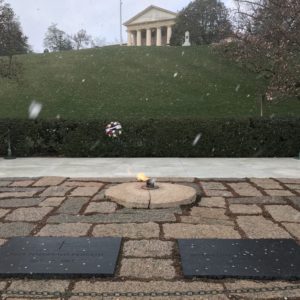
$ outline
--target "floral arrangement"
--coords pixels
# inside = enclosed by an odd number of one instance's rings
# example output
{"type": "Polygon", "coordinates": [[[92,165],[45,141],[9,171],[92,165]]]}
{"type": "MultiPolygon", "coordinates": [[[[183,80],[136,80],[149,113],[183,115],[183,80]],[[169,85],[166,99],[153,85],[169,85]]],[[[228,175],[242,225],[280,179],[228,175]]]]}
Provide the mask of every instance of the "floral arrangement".
{"type": "Polygon", "coordinates": [[[114,138],[115,138],[121,135],[122,133],[122,125],[118,122],[113,122],[109,123],[106,127],[106,129],[105,131],[107,136],[114,138]]]}

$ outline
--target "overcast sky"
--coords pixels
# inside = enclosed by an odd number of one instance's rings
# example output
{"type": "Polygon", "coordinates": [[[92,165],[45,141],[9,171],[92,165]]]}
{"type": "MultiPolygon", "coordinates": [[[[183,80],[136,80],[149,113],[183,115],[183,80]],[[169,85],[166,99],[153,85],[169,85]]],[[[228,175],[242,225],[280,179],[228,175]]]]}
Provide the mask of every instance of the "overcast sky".
{"type": "MultiPolygon", "coordinates": [[[[70,34],[76,33],[80,29],[86,29],[88,33],[94,37],[105,38],[108,43],[119,41],[119,10],[120,0],[6,0],[12,7],[19,18],[24,32],[29,38],[29,43],[33,48],[35,52],[39,52],[43,51],[43,39],[48,27],[53,23],[57,23],[59,28],[70,34]]],[[[192,0],[123,0],[123,23],[147,7],[152,4],[177,12],[187,5],[192,0]]],[[[127,28],[123,27],[123,37],[125,41],[127,40],[126,29],[127,28]]],[[[233,0],[224,0],[224,3],[228,6],[232,5],[233,0]]]]}

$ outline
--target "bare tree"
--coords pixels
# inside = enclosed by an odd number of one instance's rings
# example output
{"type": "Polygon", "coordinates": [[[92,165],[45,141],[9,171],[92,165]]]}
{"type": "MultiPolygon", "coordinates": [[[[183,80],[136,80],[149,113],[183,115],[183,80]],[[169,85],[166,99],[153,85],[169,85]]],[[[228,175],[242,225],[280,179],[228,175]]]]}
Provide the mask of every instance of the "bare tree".
{"type": "Polygon", "coordinates": [[[76,49],[78,50],[82,48],[83,46],[84,45],[88,46],[91,42],[91,36],[88,35],[86,31],[87,30],[81,29],[75,34],[71,36],[71,37],[75,44],[76,49]]]}
{"type": "Polygon", "coordinates": [[[93,48],[97,48],[105,46],[107,43],[105,38],[97,37],[91,40],[91,44],[93,48]]]}
{"type": "Polygon", "coordinates": [[[63,31],[57,28],[57,24],[52,24],[48,29],[44,39],[44,45],[45,47],[50,49],[53,51],[64,51],[71,50],[73,49],[72,44],[72,42],[69,36],[63,31]]]}
{"type": "Polygon", "coordinates": [[[262,98],[268,101],[288,96],[300,98],[300,0],[235,0],[237,7],[235,11],[235,28],[236,42],[233,44],[221,46],[223,51],[232,58],[241,63],[267,80],[268,84],[267,90],[263,93],[262,98]]]}

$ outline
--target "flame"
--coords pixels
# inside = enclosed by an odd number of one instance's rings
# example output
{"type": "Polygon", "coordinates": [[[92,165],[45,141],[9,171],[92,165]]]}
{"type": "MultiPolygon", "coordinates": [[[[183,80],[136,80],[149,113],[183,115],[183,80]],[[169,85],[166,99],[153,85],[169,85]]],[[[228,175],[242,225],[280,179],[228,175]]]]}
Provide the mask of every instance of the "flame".
{"type": "Polygon", "coordinates": [[[150,179],[144,175],[146,174],[143,173],[139,173],[137,176],[137,180],[140,181],[146,182],[146,181],[150,179]]]}

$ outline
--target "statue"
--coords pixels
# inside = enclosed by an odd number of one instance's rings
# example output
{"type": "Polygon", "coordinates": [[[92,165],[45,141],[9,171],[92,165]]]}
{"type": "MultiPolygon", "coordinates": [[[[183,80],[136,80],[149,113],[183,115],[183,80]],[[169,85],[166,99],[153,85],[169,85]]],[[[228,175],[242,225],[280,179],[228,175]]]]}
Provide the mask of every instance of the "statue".
{"type": "Polygon", "coordinates": [[[181,46],[191,46],[190,38],[190,34],[189,31],[186,31],[185,34],[185,41],[183,45],[181,46]]]}

